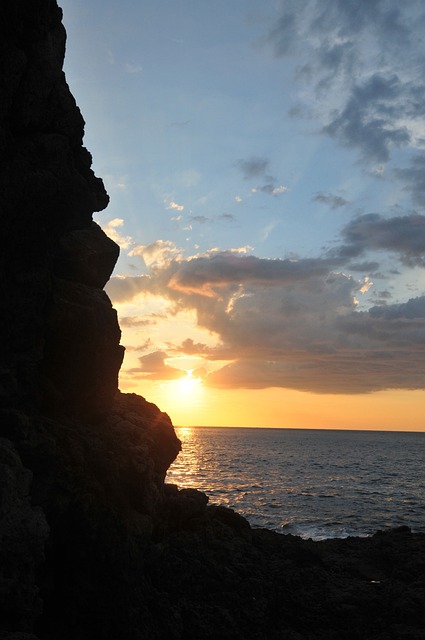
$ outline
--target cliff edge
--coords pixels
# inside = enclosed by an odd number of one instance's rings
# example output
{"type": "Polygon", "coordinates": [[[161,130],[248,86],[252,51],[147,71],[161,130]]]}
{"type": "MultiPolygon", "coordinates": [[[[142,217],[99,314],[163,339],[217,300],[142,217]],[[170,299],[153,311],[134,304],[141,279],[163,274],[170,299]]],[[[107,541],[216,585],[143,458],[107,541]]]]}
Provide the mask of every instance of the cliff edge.
{"type": "Polygon", "coordinates": [[[66,37],[56,0],[2,0],[0,4],[0,293],[0,640],[113,640],[291,639],[425,639],[425,536],[404,528],[363,539],[333,540],[316,543],[252,528],[242,516],[224,507],[209,505],[206,494],[165,484],[165,473],[181,448],[169,417],[142,397],[118,392],[118,374],[123,356],[117,315],[103,289],[118,258],[119,248],[93,221],[93,213],[104,209],[109,202],[102,181],[92,171],[90,153],[83,147],[84,121],[62,73],[66,37]]]}

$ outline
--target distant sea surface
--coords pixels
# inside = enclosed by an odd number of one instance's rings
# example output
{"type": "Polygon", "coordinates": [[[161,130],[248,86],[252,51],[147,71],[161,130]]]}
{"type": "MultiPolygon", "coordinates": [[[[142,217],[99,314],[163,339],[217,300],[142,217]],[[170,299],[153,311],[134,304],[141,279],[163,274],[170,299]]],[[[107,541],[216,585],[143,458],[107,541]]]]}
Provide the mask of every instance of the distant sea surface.
{"type": "Polygon", "coordinates": [[[425,531],[425,433],[402,432],[308,430],[253,428],[198,427],[194,428],[176,428],[177,435],[182,440],[183,450],[168,471],[166,482],[177,484],[180,488],[191,487],[207,493],[211,504],[220,504],[233,508],[246,517],[252,526],[269,528],[284,534],[289,533],[316,540],[335,537],[366,536],[383,529],[406,525],[414,531],[425,531]]]}

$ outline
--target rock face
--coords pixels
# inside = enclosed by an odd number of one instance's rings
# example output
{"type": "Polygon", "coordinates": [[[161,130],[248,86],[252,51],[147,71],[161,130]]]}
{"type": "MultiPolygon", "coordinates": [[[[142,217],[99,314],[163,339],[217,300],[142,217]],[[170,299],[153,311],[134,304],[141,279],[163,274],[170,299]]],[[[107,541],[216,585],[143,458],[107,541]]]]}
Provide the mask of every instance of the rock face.
{"type": "Polygon", "coordinates": [[[65,34],[56,0],[2,0],[0,8],[0,349],[0,640],[158,640],[365,639],[425,639],[425,536],[402,529],[368,538],[316,543],[252,528],[242,516],[221,506],[209,505],[206,494],[165,484],[165,473],[181,448],[169,417],[142,397],[118,393],[117,380],[123,354],[117,317],[103,288],[118,258],[118,248],[93,221],[91,216],[109,203],[101,180],[91,170],[91,156],[82,145],[84,122],[62,74],[65,34]]]}
{"type": "Polygon", "coordinates": [[[115,390],[123,353],[116,314],[102,290],[114,267],[119,249],[92,221],[92,214],[105,208],[109,200],[101,180],[91,171],[91,156],[83,146],[84,121],[66,82],[62,69],[65,50],[65,31],[61,21],[62,13],[53,0],[17,0],[2,3],[0,54],[0,199],[0,216],[3,240],[1,256],[2,378],[3,396],[8,404],[35,406],[42,400],[46,406],[66,405],[77,410],[103,411],[115,390]],[[68,375],[64,374],[66,359],[69,365],[68,375]]]}
{"type": "MultiPolygon", "coordinates": [[[[181,448],[168,417],[143,399],[118,394],[118,374],[123,356],[117,315],[103,289],[118,258],[119,248],[92,220],[93,213],[105,208],[109,200],[102,182],[91,170],[91,156],[83,146],[84,122],[62,72],[66,41],[61,12],[54,0],[16,0],[0,3],[0,217],[1,228],[0,365],[0,631],[31,632],[44,607],[65,577],[64,558],[85,553],[102,522],[109,522],[105,535],[113,540],[115,528],[127,539],[131,530],[144,538],[151,535],[162,507],[164,473],[181,448]],[[116,525],[118,516],[127,525],[116,525]]],[[[88,596],[81,586],[81,598],[88,596]]]]}

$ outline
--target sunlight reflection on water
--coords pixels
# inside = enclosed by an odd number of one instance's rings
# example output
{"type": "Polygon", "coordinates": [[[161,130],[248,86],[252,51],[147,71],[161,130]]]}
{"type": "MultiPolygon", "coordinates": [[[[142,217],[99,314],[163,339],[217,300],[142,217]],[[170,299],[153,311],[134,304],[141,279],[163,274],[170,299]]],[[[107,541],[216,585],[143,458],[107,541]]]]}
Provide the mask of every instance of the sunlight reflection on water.
{"type": "Polygon", "coordinates": [[[416,530],[425,531],[425,506],[424,502],[425,476],[424,454],[425,433],[355,432],[271,429],[202,428],[176,428],[177,435],[182,441],[183,450],[167,473],[167,482],[204,491],[210,498],[210,502],[234,508],[248,518],[251,525],[271,528],[283,533],[291,533],[316,538],[369,534],[379,529],[406,524],[416,530]]]}

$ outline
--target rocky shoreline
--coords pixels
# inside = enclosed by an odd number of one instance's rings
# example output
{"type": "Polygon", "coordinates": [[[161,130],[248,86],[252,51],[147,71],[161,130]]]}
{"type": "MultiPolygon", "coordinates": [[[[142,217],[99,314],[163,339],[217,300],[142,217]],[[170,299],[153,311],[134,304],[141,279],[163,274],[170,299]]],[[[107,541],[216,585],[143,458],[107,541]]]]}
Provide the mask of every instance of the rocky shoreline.
{"type": "Polygon", "coordinates": [[[228,508],[210,505],[204,493],[165,484],[166,471],[182,447],[168,416],[143,398],[118,391],[118,374],[123,355],[116,313],[103,289],[113,270],[119,249],[92,220],[93,213],[106,207],[109,201],[101,180],[92,173],[90,153],[83,147],[84,122],[62,72],[66,38],[61,11],[54,0],[2,0],[0,27],[0,214],[1,218],[0,505],[0,640],[101,640],[306,639],[425,639],[425,535],[403,528],[363,538],[314,542],[250,527],[244,518],[228,508]]]}

